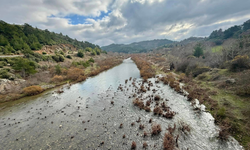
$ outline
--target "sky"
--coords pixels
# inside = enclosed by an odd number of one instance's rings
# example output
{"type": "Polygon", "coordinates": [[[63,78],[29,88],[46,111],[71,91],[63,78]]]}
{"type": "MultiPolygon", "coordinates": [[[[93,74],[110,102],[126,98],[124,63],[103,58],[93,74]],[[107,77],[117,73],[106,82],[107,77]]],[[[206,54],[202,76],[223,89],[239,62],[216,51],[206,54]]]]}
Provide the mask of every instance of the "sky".
{"type": "Polygon", "coordinates": [[[118,44],[126,44],[140,41],[158,39],[166,39],[178,41],[194,36],[199,37],[208,37],[212,31],[222,28],[224,30],[234,25],[240,25],[250,19],[250,0],[0,0],[0,20],[13,24],[22,24],[27,23],[35,27],[67,35],[74,39],[81,41],[86,41],[103,46],[108,45],[113,43],[118,44]]]}

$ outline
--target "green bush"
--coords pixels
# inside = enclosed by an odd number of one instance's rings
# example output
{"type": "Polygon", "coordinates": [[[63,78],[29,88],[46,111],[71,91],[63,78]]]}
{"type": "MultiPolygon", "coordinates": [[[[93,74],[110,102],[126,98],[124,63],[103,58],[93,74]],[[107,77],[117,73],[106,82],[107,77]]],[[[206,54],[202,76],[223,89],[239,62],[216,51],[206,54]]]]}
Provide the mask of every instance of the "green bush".
{"type": "Polygon", "coordinates": [[[78,64],[77,62],[73,61],[71,65],[76,67],[78,64]]]}
{"type": "Polygon", "coordinates": [[[45,54],[42,58],[43,61],[53,61],[53,59],[50,55],[46,55],[45,57],[45,54]]]}
{"type": "Polygon", "coordinates": [[[226,116],[225,111],[226,113],[226,109],[223,107],[219,109],[217,113],[217,117],[220,119],[224,119],[226,116]]]}
{"type": "Polygon", "coordinates": [[[60,51],[59,54],[64,55],[65,55],[63,51],[60,51]]]}
{"type": "Polygon", "coordinates": [[[55,67],[55,71],[57,75],[60,75],[61,73],[61,66],[60,65],[56,65],[55,67]]]}
{"type": "Polygon", "coordinates": [[[2,69],[0,71],[0,77],[6,79],[8,79],[12,76],[6,71],[8,70],[2,69]]]}
{"type": "Polygon", "coordinates": [[[94,63],[95,62],[93,58],[92,57],[87,61],[90,62],[94,63]]]}
{"type": "Polygon", "coordinates": [[[58,54],[51,57],[57,62],[63,62],[64,61],[64,57],[62,55],[58,54]]]}
{"type": "Polygon", "coordinates": [[[67,55],[66,58],[71,59],[73,58],[69,55],[67,55]]]}
{"type": "Polygon", "coordinates": [[[43,56],[44,55],[48,54],[46,52],[42,52],[43,56]]]}
{"type": "Polygon", "coordinates": [[[35,69],[36,69],[38,65],[33,61],[27,60],[29,59],[21,58],[16,58],[12,67],[14,70],[19,71],[22,73],[23,77],[25,77],[27,73],[29,76],[29,74],[33,74],[37,72],[36,71],[35,69]]]}
{"type": "Polygon", "coordinates": [[[205,72],[207,72],[211,69],[207,67],[197,67],[199,68],[195,68],[192,72],[193,77],[196,77],[201,74],[205,72]]]}
{"type": "Polygon", "coordinates": [[[83,51],[78,51],[77,55],[78,57],[83,58],[84,56],[84,55],[83,51]]]}
{"type": "Polygon", "coordinates": [[[92,52],[93,49],[91,47],[87,47],[86,49],[85,47],[85,51],[90,52],[92,52]]]}
{"type": "Polygon", "coordinates": [[[0,61],[0,68],[2,68],[8,64],[4,61],[0,61]]]}
{"type": "Polygon", "coordinates": [[[90,54],[94,56],[97,55],[96,51],[94,51],[90,54]]]}

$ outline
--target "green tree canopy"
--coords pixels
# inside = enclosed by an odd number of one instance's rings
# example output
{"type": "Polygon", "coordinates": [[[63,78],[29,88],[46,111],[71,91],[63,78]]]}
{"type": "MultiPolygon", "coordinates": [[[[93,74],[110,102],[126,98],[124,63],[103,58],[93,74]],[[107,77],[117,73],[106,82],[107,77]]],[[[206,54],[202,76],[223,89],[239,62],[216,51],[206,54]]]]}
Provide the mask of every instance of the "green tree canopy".
{"type": "Polygon", "coordinates": [[[0,46],[5,46],[9,44],[8,40],[2,35],[0,35],[0,46]]]}
{"type": "Polygon", "coordinates": [[[77,54],[77,56],[83,58],[84,56],[84,54],[82,50],[79,50],[77,54]]]}
{"type": "Polygon", "coordinates": [[[203,49],[201,44],[200,43],[196,44],[196,46],[194,47],[194,51],[193,55],[196,57],[199,57],[203,55],[203,49]]]}
{"type": "Polygon", "coordinates": [[[12,67],[14,70],[19,71],[21,72],[23,77],[25,77],[27,75],[36,73],[36,63],[27,59],[23,58],[17,58],[15,61],[14,65],[12,67]]]}

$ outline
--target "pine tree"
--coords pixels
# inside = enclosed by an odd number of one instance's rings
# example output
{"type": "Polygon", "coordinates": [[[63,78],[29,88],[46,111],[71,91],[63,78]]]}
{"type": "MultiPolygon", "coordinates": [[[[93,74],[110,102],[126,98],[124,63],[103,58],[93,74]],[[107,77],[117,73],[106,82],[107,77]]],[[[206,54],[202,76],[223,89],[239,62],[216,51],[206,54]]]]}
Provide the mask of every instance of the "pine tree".
{"type": "Polygon", "coordinates": [[[196,57],[198,57],[198,58],[203,55],[203,49],[200,43],[195,46],[193,55],[196,57]]]}

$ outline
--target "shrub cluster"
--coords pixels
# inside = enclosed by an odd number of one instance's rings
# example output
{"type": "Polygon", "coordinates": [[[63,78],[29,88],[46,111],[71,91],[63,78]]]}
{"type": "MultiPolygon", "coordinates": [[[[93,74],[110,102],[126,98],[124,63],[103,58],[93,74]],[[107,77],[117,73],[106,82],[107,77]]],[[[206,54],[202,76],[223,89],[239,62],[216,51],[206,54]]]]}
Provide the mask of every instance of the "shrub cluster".
{"type": "Polygon", "coordinates": [[[147,61],[145,60],[141,57],[137,55],[133,55],[135,56],[132,56],[132,59],[136,64],[140,71],[141,76],[143,79],[147,79],[155,76],[156,72],[155,71],[151,66],[151,64],[147,61]]]}
{"type": "Polygon", "coordinates": [[[230,70],[234,72],[239,71],[241,71],[245,69],[249,69],[250,67],[250,61],[248,56],[246,55],[240,56],[242,55],[239,55],[237,56],[231,61],[230,66],[230,70]]]}
{"type": "Polygon", "coordinates": [[[42,92],[43,92],[43,90],[40,86],[34,85],[32,86],[30,86],[23,89],[23,92],[24,94],[29,96],[38,94],[42,92]]]}

